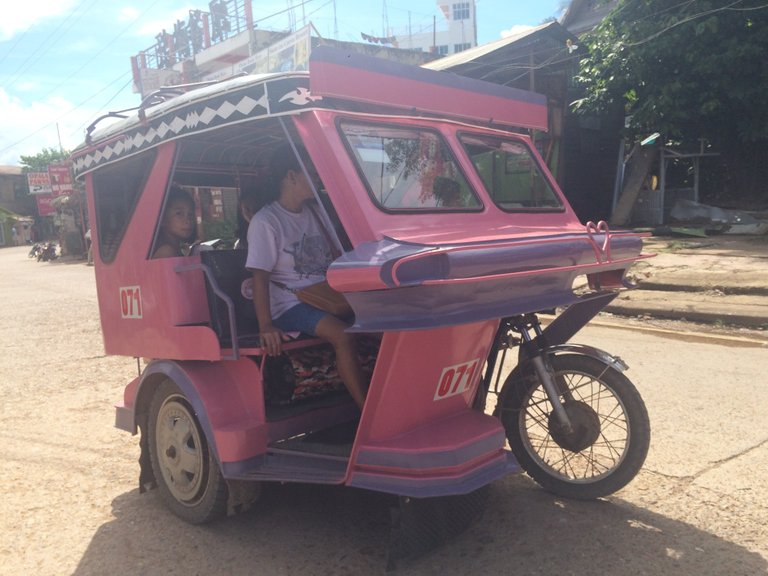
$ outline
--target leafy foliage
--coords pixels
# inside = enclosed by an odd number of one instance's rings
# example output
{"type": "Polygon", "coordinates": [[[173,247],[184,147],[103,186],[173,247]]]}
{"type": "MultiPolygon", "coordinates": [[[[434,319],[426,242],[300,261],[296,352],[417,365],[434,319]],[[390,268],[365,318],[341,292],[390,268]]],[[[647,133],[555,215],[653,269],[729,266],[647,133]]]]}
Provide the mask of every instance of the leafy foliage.
{"type": "Polygon", "coordinates": [[[589,56],[582,60],[577,78],[586,96],[573,104],[576,112],[599,113],[621,106],[631,118],[629,134],[642,136],[655,132],[663,134],[666,142],[674,142],[682,149],[698,149],[700,139],[704,139],[722,157],[707,161],[703,177],[704,193],[713,202],[737,196],[764,204],[768,199],[764,183],[768,177],[768,57],[768,2],[764,0],[620,0],[611,14],[581,42],[589,47],[589,56]]]}
{"type": "Polygon", "coordinates": [[[768,137],[768,109],[765,105],[768,82],[768,6],[764,0],[620,0],[616,9],[585,39],[591,55],[583,60],[578,78],[586,90],[586,97],[575,104],[577,109],[600,111],[614,104],[622,104],[632,116],[632,128],[646,133],[658,131],[671,138],[694,142],[702,136],[713,142],[726,141],[754,142],[768,137]]]}
{"type": "Polygon", "coordinates": [[[44,172],[48,170],[48,165],[51,164],[64,161],[70,156],[68,152],[57,150],[53,148],[43,148],[43,150],[35,155],[25,156],[20,156],[23,172],[44,172]]]}

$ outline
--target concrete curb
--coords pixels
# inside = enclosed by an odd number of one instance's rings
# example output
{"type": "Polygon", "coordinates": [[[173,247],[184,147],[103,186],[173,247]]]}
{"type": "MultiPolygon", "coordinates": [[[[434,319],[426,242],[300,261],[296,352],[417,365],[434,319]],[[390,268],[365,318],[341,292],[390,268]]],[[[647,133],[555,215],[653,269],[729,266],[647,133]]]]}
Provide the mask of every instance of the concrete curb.
{"type": "Polygon", "coordinates": [[[629,324],[625,322],[598,317],[590,322],[587,326],[635,331],[685,342],[718,344],[742,348],[768,348],[768,332],[764,338],[756,337],[733,336],[722,334],[712,334],[696,331],[683,331],[660,328],[637,324],[629,324]]]}
{"type": "Polygon", "coordinates": [[[634,290],[624,292],[605,309],[608,312],[624,316],[647,316],[675,320],[681,320],[713,324],[732,325],[753,328],[764,328],[768,326],[768,298],[760,296],[712,294],[694,290],[682,291],[634,290]]]}
{"type": "Polygon", "coordinates": [[[710,285],[683,283],[678,283],[670,281],[664,282],[657,282],[650,280],[645,280],[636,288],[640,290],[674,292],[687,292],[692,293],[699,292],[718,291],[728,295],[734,295],[757,296],[768,297],[768,286],[738,285],[719,283],[714,283],[710,285]]]}

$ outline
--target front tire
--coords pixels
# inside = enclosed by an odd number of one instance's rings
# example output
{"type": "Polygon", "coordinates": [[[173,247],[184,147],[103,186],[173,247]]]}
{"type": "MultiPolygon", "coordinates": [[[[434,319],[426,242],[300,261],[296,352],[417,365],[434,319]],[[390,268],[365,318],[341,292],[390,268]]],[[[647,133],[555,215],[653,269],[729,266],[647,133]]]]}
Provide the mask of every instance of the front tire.
{"type": "Polygon", "coordinates": [[[157,389],[151,402],[148,428],[151,465],[162,499],[172,512],[189,523],[198,524],[209,522],[225,515],[228,495],[227,486],[222,476],[217,462],[209,448],[207,440],[191,405],[172,380],[165,380],[157,389]]]}
{"type": "Polygon", "coordinates": [[[593,499],[611,494],[628,484],[637,474],[645,461],[650,441],[650,427],[646,408],[636,388],[621,372],[592,357],[578,354],[549,356],[562,403],[572,422],[573,430],[567,433],[560,429],[552,412],[552,406],[532,366],[528,365],[514,370],[505,382],[496,411],[504,426],[511,449],[523,469],[546,490],[561,496],[577,499],[593,499]]]}

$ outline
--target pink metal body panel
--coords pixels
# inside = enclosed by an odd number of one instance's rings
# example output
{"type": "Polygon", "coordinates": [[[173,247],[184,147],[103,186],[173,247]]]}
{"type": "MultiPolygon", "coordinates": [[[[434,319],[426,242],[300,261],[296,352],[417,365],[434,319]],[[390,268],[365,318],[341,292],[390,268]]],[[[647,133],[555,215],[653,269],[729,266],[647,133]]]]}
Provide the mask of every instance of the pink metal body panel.
{"type": "Polygon", "coordinates": [[[442,419],[464,410],[471,404],[484,360],[488,354],[498,322],[484,322],[434,330],[388,333],[384,335],[361,424],[359,439],[361,443],[375,443],[390,439],[422,425],[425,420],[442,419]],[[442,372],[445,368],[469,363],[479,359],[468,387],[463,388],[462,393],[435,400],[442,372]]]}
{"type": "Polygon", "coordinates": [[[136,378],[125,388],[123,402],[118,408],[118,414],[132,414],[136,408],[136,403],[145,383],[158,375],[171,378],[190,402],[208,437],[214,440],[211,444],[221,463],[236,462],[260,456],[266,451],[269,434],[263,399],[263,380],[257,365],[247,357],[236,361],[218,362],[203,362],[189,361],[177,362],[155,361],[145,370],[140,378],[136,378]]]}
{"type": "Polygon", "coordinates": [[[545,96],[491,83],[480,83],[463,77],[383,60],[377,61],[375,70],[370,68],[370,59],[351,52],[342,54],[321,50],[314,50],[310,66],[310,89],[313,96],[336,97],[351,101],[363,102],[368,105],[379,105],[423,112],[490,123],[494,122],[520,128],[543,130],[548,129],[547,104],[545,96]],[[471,92],[472,106],[467,106],[467,97],[471,92]]]}
{"type": "Polygon", "coordinates": [[[267,445],[268,431],[264,409],[262,382],[261,375],[255,363],[249,359],[243,358],[237,361],[215,362],[192,362],[183,364],[184,370],[195,387],[210,424],[219,458],[222,463],[242,461],[265,453],[267,445]]]}
{"type": "Polygon", "coordinates": [[[385,333],[351,458],[346,482],[355,485],[361,477],[369,479],[377,474],[392,478],[418,477],[421,481],[448,476],[460,476],[483,464],[503,458],[504,432],[499,419],[471,410],[483,366],[498,326],[497,320],[425,331],[385,333]],[[482,455],[471,451],[466,456],[460,456],[462,449],[483,444],[482,455]]]}
{"type": "MultiPolygon", "coordinates": [[[[157,158],[126,230],[118,252],[112,262],[104,265],[98,255],[98,236],[94,237],[97,289],[105,350],[107,354],[182,359],[215,360],[221,357],[220,347],[215,334],[208,326],[200,325],[210,322],[203,276],[200,271],[176,273],[177,266],[200,261],[197,257],[148,260],[155,227],[174,159],[175,143],[169,142],[159,147],[157,158]]],[[[86,179],[91,221],[96,222],[92,174],[86,179]]]]}

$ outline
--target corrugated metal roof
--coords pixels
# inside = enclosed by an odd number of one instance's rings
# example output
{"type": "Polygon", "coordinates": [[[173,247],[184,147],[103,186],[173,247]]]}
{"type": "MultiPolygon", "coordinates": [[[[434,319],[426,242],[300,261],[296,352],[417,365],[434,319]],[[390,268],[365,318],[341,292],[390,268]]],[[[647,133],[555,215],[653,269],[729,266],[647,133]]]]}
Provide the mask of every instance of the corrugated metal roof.
{"type": "Polygon", "coordinates": [[[8,166],[0,165],[0,175],[22,175],[22,166],[8,166]]]}
{"type": "Polygon", "coordinates": [[[602,3],[598,3],[593,0],[573,0],[561,20],[561,24],[572,33],[579,35],[590,31],[600,23],[609,13],[615,9],[618,3],[616,0],[612,0],[602,3]]]}
{"type": "Polygon", "coordinates": [[[562,37],[564,41],[572,36],[558,22],[550,22],[491,42],[424,64],[422,67],[435,70],[445,70],[479,60],[483,57],[543,33],[552,34],[562,37]]]}

